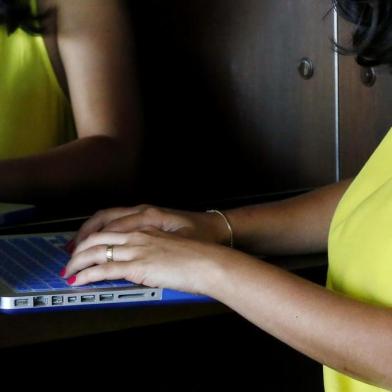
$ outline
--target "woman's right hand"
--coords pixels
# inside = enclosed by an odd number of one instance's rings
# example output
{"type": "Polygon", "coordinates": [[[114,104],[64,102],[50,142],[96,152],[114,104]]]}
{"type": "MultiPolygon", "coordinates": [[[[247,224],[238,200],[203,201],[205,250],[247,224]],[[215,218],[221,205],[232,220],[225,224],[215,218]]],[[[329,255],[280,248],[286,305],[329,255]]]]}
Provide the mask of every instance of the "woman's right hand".
{"type": "Polygon", "coordinates": [[[82,225],[74,240],[76,246],[90,235],[97,232],[121,232],[126,233],[153,228],[167,232],[171,232],[184,237],[198,240],[224,244],[230,243],[230,234],[226,225],[222,217],[215,213],[194,212],[182,211],[157,207],[149,205],[138,205],[138,206],[126,208],[114,208],[99,211],[82,225]]]}

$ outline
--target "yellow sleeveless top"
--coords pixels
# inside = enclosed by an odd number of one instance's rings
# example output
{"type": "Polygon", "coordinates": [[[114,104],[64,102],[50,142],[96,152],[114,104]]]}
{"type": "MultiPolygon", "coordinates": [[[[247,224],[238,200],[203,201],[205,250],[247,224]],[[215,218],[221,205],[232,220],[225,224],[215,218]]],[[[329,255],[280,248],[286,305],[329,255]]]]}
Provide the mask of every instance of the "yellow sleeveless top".
{"type": "MultiPolygon", "coordinates": [[[[0,26],[0,159],[15,158],[44,152],[51,148],[68,141],[75,137],[75,133],[71,107],[59,84],[53,69],[42,36],[32,36],[19,29],[9,36],[4,26],[0,26]]],[[[36,3],[32,2],[33,11],[36,12],[36,3]]]]}
{"type": "MultiPolygon", "coordinates": [[[[392,308],[392,129],[383,140],[345,194],[339,204],[332,222],[329,235],[329,268],[327,286],[332,290],[369,304],[386,306],[392,308]]],[[[325,367],[324,374],[325,392],[379,392],[384,390],[358,381],[325,367]]]]}

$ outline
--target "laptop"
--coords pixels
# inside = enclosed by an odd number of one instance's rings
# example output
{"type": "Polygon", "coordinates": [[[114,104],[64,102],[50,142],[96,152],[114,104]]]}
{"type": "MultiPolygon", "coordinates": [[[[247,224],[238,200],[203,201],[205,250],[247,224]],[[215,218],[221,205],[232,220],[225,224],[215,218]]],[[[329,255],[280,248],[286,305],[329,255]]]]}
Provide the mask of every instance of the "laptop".
{"type": "Polygon", "coordinates": [[[59,272],[69,260],[70,256],[65,249],[65,246],[72,237],[74,233],[51,233],[43,234],[0,236],[0,312],[12,312],[33,309],[45,309],[67,307],[83,307],[99,304],[114,304],[159,301],[162,299],[162,289],[152,288],[134,284],[125,280],[98,282],[80,287],[71,287],[59,276],[59,272]]]}
{"type": "Polygon", "coordinates": [[[151,288],[123,280],[97,282],[85,286],[71,287],[59,276],[59,272],[66,264],[70,258],[69,253],[65,250],[65,246],[74,235],[73,231],[60,233],[9,235],[0,236],[0,312],[9,313],[36,311],[44,311],[69,308],[77,309],[90,307],[107,306],[161,304],[191,302],[208,302],[212,300],[207,297],[165,289],[151,288]]]}

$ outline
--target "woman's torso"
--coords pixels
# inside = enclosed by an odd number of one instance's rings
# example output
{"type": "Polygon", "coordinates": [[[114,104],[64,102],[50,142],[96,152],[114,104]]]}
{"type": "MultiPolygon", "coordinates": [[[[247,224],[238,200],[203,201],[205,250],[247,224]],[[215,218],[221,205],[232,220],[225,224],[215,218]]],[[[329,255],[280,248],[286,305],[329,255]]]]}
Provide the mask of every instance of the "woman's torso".
{"type": "MultiPolygon", "coordinates": [[[[327,285],[330,289],[366,303],[378,306],[392,307],[392,159],[392,129],[387,135],[351,185],[339,204],[331,225],[329,237],[329,268],[327,285]]],[[[325,367],[324,374],[326,392],[374,392],[383,390],[357,381],[325,367]]]]}

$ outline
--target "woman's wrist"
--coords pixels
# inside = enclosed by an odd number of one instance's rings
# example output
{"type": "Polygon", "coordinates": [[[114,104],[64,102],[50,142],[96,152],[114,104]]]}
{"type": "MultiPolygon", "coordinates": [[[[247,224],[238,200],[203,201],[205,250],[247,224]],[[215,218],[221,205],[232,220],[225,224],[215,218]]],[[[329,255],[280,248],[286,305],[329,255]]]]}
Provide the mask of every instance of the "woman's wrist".
{"type": "Polygon", "coordinates": [[[239,251],[220,246],[215,248],[215,252],[208,252],[212,256],[206,260],[200,267],[200,274],[199,287],[200,293],[216,299],[224,303],[230,298],[241,283],[241,276],[246,275],[246,271],[253,268],[259,261],[239,251]]]}
{"type": "Polygon", "coordinates": [[[203,214],[203,218],[204,218],[209,229],[209,234],[211,241],[219,244],[228,246],[233,247],[234,240],[232,226],[225,213],[220,210],[214,210],[208,210],[203,214]]]}
{"type": "Polygon", "coordinates": [[[217,294],[220,290],[224,284],[226,276],[228,272],[228,268],[230,264],[230,255],[220,255],[226,249],[218,245],[217,248],[214,252],[209,252],[210,257],[204,260],[204,262],[199,264],[198,267],[199,274],[197,285],[198,283],[198,291],[200,294],[208,296],[220,300],[217,298],[217,294]]]}

